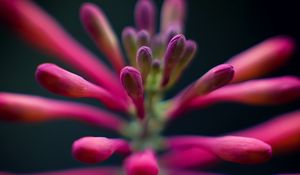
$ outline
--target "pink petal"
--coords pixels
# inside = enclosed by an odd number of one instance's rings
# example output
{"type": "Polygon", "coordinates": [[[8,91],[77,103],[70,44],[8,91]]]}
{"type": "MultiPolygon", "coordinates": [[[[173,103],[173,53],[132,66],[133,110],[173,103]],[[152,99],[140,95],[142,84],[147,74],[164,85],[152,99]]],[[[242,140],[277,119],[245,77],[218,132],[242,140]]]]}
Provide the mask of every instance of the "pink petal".
{"type": "Polygon", "coordinates": [[[84,3],[81,8],[80,10],[81,20],[85,28],[89,33],[91,37],[95,42],[100,50],[105,54],[113,66],[115,70],[119,73],[119,72],[125,65],[125,61],[122,55],[121,49],[116,35],[112,29],[105,15],[101,9],[94,4],[90,3],[84,3]]]}
{"type": "Polygon", "coordinates": [[[77,75],[67,71],[55,65],[55,64],[46,63],[38,66],[36,73],[36,78],[43,87],[54,93],[65,96],[78,98],[83,97],[87,97],[99,99],[105,105],[115,110],[128,111],[128,105],[123,99],[119,99],[112,94],[106,90],[96,85],[89,82],[81,77],[77,75]]]}
{"type": "Polygon", "coordinates": [[[94,125],[102,127],[116,131],[121,131],[125,125],[125,122],[117,116],[108,112],[99,109],[94,107],[78,103],[62,101],[58,100],[53,100],[36,96],[24,95],[10,93],[6,93],[2,92],[0,95],[0,119],[8,121],[31,122],[39,122],[57,119],[73,119],[78,120],[94,125]]]}
{"type": "Polygon", "coordinates": [[[123,97],[125,95],[121,88],[116,76],[97,58],[90,52],[83,47],[66,32],[56,21],[39,7],[30,1],[16,0],[0,0],[0,10],[5,9],[6,14],[4,14],[6,19],[13,24],[12,27],[19,34],[29,43],[55,57],[59,58],[66,63],[71,65],[79,71],[86,75],[91,79],[102,85],[104,87],[123,97]]]}
{"type": "Polygon", "coordinates": [[[73,143],[72,149],[72,153],[75,158],[81,162],[93,164],[105,161],[106,160],[112,156],[115,152],[118,152],[124,154],[129,154],[131,151],[129,144],[125,140],[117,139],[110,139],[103,137],[84,137],[77,140],[73,143]]]}
{"type": "Polygon", "coordinates": [[[268,39],[257,45],[237,55],[230,59],[227,63],[233,65],[236,71],[235,77],[231,82],[236,82],[243,81],[255,78],[266,74],[284,65],[284,64],[291,55],[293,53],[295,45],[292,39],[288,37],[284,36],[273,37],[268,39]]]}

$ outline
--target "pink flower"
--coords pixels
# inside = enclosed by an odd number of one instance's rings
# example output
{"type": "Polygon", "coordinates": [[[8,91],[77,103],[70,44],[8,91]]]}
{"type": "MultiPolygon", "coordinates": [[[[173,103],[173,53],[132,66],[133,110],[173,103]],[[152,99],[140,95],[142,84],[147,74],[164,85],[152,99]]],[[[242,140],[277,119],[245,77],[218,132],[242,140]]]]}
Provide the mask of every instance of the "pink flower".
{"type": "Polygon", "coordinates": [[[113,138],[90,136],[80,138],[73,143],[72,154],[74,158],[84,163],[95,164],[105,161],[115,154],[120,154],[124,156],[123,166],[89,169],[68,170],[60,172],[38,173],[39,174],[95,174],[114,175],[124,172],[129,175],[156,175],[161,174],[172,175],[176,174],[187,175],[207,174],[202,172],[189,172],[186,168],[195,166],[201,168],[214,165],[222,161],[251,165],[264,163],[271,159],[272,155],[276,156],[298,150],[300,143],[299,135],[300,131],[299,111],[289,113],[252,128],[215,137],[201,136],[177,136],[167,137],[162,134],[168,123],[178,117],[183,117],[188,110],[206,107],[221,102],[235,102],[258,106],[265,105],[276,105],[294,101],[300,98],[300,78],[293,76],[250,80],[262,76],[281,66],[294,51],[294,43],[291,38],[284,36],[272,37],[232,58],[227,62],[211,69],[180,92],[175,97],[168,99],[163,98],[167,90],[175,86],[194,57],[198,46],[195,41],[188,39],[184,36],[184,25],[186,14],[186,2],[182,0],[165,0],[162,8],[160,30],[156,32],[156,7],[152,0],[138,0],[135,10],[135,27],[126,27],[122,34],[122,43],[130,65],[126,66],[125,54],[122,53],[121,45],[103,11],[93,3],[84,3],[80,10],[81,20],[86,30],[97,46],[112,65],[114,72],[69,35],[56,21],[30,0],[0,0],[1,17],[10,24],[11,28],[28,42],[49,54],[65,62],[83,75],[86,79],[51,63],[45,63],[38,66],[35,75],[39,84],[51,92],[62,96],[76,98],[92,98],[96,99],[113,111],[109,112],[95,107],[84,104],[48,99],[41,97],[2,92],[0,96],[0,119],[6,121],[14,121],[32,123],[64,118],[77,120],[108,129],[117,133],[124,138],[113,138]],[[120,113],[129,118],[122,118],[120,113]],[[121,112],[116,115],[112,112],[121,112]]]}

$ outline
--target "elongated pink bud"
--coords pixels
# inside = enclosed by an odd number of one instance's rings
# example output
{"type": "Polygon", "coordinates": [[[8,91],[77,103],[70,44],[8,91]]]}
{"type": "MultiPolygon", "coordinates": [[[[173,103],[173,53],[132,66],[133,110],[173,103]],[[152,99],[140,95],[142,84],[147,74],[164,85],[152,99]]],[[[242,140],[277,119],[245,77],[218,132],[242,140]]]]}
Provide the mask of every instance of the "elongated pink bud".
{"type": "Polygon", "coordinates": [[[95,42],[100,50],[106,55],[116,71],[119,72],[125,65],[125,61],[122,55],[119,43],[116,36],[109,23],[105,15],[100,8],[95,5],[96,4],[88,3],[84,3],[81,8],[80,13],[81,16],[81,20],[85,28],[89,33],[92,38],[95,42]]]}
{"type": "Polygon", "coordinates": [[[183,33],[184,28],[184,24],[186,15],[186,5],[185,0],[165,0],[163,4],[161,15],[161,32],[164,33],[168,30],[168,27],[172,25],[176,25],[179,26],[180,30],[180,33],[183,33]]]}
{"type": "Polygon", "coordinates": [[[127,175],[158,175],[159,171],[159,167],[156,159],[154,154],[152,150],[147,150],[145,151],[136,153],[128,157],[125,161],[125,168],[127,175]]]}
{"type": "Polygon", "coordinates": [[[123,111],[127,111],[128,107],[125,102],[121,99],[116,100],[117,98],[110,93],[104,89],[87,81],[81,77],[77,75],[67,71],[53,64],[46,63],[39,66],[36,71],[36,78],[43,87],[54,93],[65,96],[70,97],[77,97],[75,98],[83,97],[87,97],[99,99],[104,104],[111,108],[123,111]]]}
{"type": "Polygon", "coordinates": [[[276,69],[284,64],[293,52],[295,46],[293,41],[291,38],[284,36],[278,36],[266,40],[263,42],[235,56],[228,61],[228,63],[234,66],[236,71],[235,77],[232,82],[237,82],[247,80],[261,76],[262,76],[276,69]]]}
{"type": "Polygon", "coordinates": [[[254,164],[263,163],[270,159],[272,154],[272,150],[271,146],[257,139],[251,138],[232,136],[216,137],[218,138],[208,137],[200,137],[194,136],[196,137],[178,137],[170,138],[167,142],[170,148],[176,148],[200,147],[201,147],[213,152],[216,155],[225,160],[238,163],[245,164],[254,164]]]}
{"type": "MultiPolygon", "coordinates": [[[[277,156],[282,155],[293,153],[299,150],[300,142],[299,133],[300,135],[300,111],[296,111],[285,114],[279,116],[266,122],[254,127],[249,128],[241,131],[230,133],[230,135],[234,135],[238,136],[255,138],[263,141],[269,144],[272,148],[272,152],[273,156],[277,156]]],[[[204,153],[202,153],[204,148],[196,148],[201,150],[195,150],[197,151],[189,150],[179,150],[172,154],[172,153],[163,157],[163,160],[166,165],[180,167],[184,168],[197,167],[206,167],[210,165],[213,165],[219,162],[219,158],[214,158],[209,155],[205,155],[204,158],[201,157],[204,153]],[[189,161],[182,162],[182,160],[191,160],[189,161]],[[208,159],[205,157],[212,157],[208,159]],[[190,158],[194,156],[196,158],[190,158]]],[[[209,152],[205,153],[209,154],[209,152]]]]}
{"type": "Polygon", "coordinates": [[[12,121],[27,122],[39,122],[58,119],[73,119],[85,122],[94,125],[117,131],[122,130],[126,123],[122,119],[115,115],[110,113],[91,106],[86,105],[78,103],[69,102],[49,99],[36,96],[23,95],[10,93],[0,93],[0,120],[12,121]]]}
{"type": "Polygon", "coordinates": [[[130,65],[135,66],[136,66],[136,54],[138,49],[137,38],[137,34],[134,28],[131,27],[127,27],[123,30],[122,35],[122,39],[123,45],[130,63],[130,65]]]}
{"type": "Polygon", "coordinates": [[[73,143],[72,149],[72,153],[75,158],[80,161],[85,163],[89,163],[92,164],[102,162],[106,160],[112,156],[115,153],[129,154],[131,151],[131,149],[129,145],[126,141],[119,139],[110,139],[103,137],[84,137],[77,140],[73,143]]]}
{"type": "Polygon", "coordinates": [[[139,0],[136,5],[135,10],[135,21],[136,25],[139,30],[146,30],[151,34],[153,34],[155,31],[156,23],[155,25],[156,13],[156,8],[152,0],[139,0]]]}
{"type": "Polygon", "coordinates": [[[285,154],[292,153],[299,150],[300,144],[300,111],[292,112],[285,114],[279,116],[271,120],[254,127],[237,132],[232,133],[230,134],[235,135],[249,137],[253,137],[262,140],[267,143],[271,145],[273,150],[274,155],[281,155],[285,154]]]}
{"type": "Polygon", "coordinates": [[[143,119],[145,115],[144,106],[144,92],[142,76],[140,72],[136,69],[132,67],[128,66],[126,66],[121,70],[120,77],[121,82],[129,97],[131,98],[135,105],[137,110],[137,114],[140,119],[143,119]]]}
{"type": "MultiPolygon", "coordinates": [[[[105,175],[119,175],[121,170],[120,171],[119,167],[95,167],[93,168],[79,168],[69,169],[58,171],[40,172],[34,173],[30,173],[32,175],[100,175],[98,174],[105,175]]],[[[0,172],[0,175],[16,175],[16,173],[8,173],[0,172]]],[[[19,174],[18,172],[18,175],[25,175],[29,173],[24,174],[19,174]]]]}
{"type": "Polygon", "coordinates": [[[172,38],[167,47],[167,49],[164,57],[163,72],[162,87],[166,87],[169,82],[171,74],[179,60],[184,50],[185,44],[185,37],[182,35],[177,35],[172,38]]]}
{"type": "Polygon", "coordinates": [[[182,91],[178,96],[173,99],[173,104],[172,106],[167,113],[167,116],[170,118],[177,116],[178,113],[182,113],[180,112],[186,108],[182,105],[186,106],[190,101],[194,99],[198,96],[201,96],[209,93],[214,90],[223,86],[230,82],[233,77],[234,73],[234,70],[232,66],[227,64],[224,64],[217,66],[210,70],[205,74],[201,77],[194,83],[182,91]]]}
{"type": "Polygon", "coordinates": [[[208,96],[199,97],[193,100],[189,105],[190,108],[197,108],[213,104],[219,102],[229,101],[230,102],[236,102],[253,105],[272,105],[285,103],[293,101],[300,97],[300,79],[296,77],[288,76],[283,77],[266,79],[258,80],[253,80],[241,83],[226,86],[215,91],[207,95],[208,96]]]}
{"type": "Polygon", "coordinates": [[[28,42],[34,44],[34,46],[45,51],[49,54],[60,59],[66,63],[73,66],[73,67],[101,85],[107,89],[112,91],[122,97],[126,97],[121,87],[116,76],[94,55],[83,47],[75,40],[50,16],[39,7],[30,1],[12,0],[1,0],[0,11],[4,8],[7,13],[4,17],[13,24],[12,28],[28,42]]]}

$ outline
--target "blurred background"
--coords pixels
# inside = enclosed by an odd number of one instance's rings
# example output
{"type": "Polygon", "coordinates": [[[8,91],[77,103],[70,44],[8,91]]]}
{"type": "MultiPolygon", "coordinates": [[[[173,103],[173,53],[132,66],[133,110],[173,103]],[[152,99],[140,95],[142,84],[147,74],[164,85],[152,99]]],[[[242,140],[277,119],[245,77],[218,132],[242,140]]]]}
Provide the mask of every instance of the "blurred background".
{"type": "MultiPolygon", "coordinates": [[[[294,38],[297,44],[300,40],[300,28],[299,21],[300,13],[297,1],[289,0],[282,1],[238,0],[225,1],[219,0],[204,0],[200,1],[190,0],[188,4],[188,15],[186,27],[186,37],[197,41],[199,48],[196,58],[185,73],[184,77],[167,96],[171,96],[214,66],[224,62],[232,56],[271,36],[280,35],[288,35],[294,38]]],[[[0,171],[33,172],[64,169],[75,167],[86,167],[87,165],[82,164],[73,159],[70,153],[70,149],[73,141],[83,136],[100,136],[117,137],[112,133],[73,121],[52,121],[47,123],[35,124],[28,124],[0,122],[0,171]]],[[[235,104],[222,104],[189,113],[184,117],[172,122],[165,131],[165,135],[185,134],[216,135],[249,127],[260,123],[280,114],[299,109],[300,105],[299,100],[293,103],[279,106],[263,107],[257,107],[235,104]]],[[[60,99],[65,99],[50,93],[40,87],[34,78],[35,67],[40,64],[46,62],[56,63],[72,71],[72,69],[53,58],[37,51],[26,44],[13,33],[4,25],[0,23],[0,91],[31,94],[60,99]]],[[[44,0],[34,0],[39,5],[59,21],[75,38],[101,58],[103,57],[85,32],[80,22],[78,11],[84,0],[66,0],[62,1],[44,0]]],[[[269,162],[263,165],[248,166],[225,163],[215,168],[209,170],[234,174],[271,174],[281,172],[300,172],[300,147],[299,152],[281,157],[275,157],[269,162]]],[[[135,0],[120,1],[116,0],[95,0],[89,2],[94,2],[100,6],[107,15],[112,25],[119,37],[123,28],[129,25],[134,26],[133,15],[135,0]]],[[[300,76],[300,68],[299,47],[286,66],[267,76],[270,77],[284,75],[295,75],[300,76]]],[[[120,162],[120,158],[115,157],[103,164],[116,164],[120,162]]],[[[95,105],[100,106],[95,100],[76,100],[86,102],[95,105]]],[[[163,1],[155,0],[159,11],[163,1]]]]}

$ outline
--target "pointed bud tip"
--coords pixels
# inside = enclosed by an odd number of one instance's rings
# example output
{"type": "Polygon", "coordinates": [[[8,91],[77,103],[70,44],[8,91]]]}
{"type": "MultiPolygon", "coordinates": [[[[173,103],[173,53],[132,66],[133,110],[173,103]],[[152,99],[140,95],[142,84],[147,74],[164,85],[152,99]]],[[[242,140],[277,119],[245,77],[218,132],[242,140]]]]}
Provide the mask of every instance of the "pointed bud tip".
{"type": "Polygon", "coordinates": [[[232,65],[227,64],[223,64],[215,67],[211,70],[213,74],[214,80],[215,80],[214,83],[216,87],[220,87],[224,85],[225,85],[231,81],[234,75],[234,69],[232,65]]]}
{"type": "Polygon", "coordinates": [[[92,164],[101,162],[108,159],[114,152],[115,150],[115,146],[113,141],[107,138],[103,137],[84,137],[77,140],[73,143],[72,150],[73,157],[80,161],[86,163],[92,164]]]}
{"type": "Polygon", "coordinates": [[[92,85],[81,77],[77,75],[67,71],[54,64],[49,63],[45,63],[38,66],[35,74],[36,78],[41,85],[48,90],[56,94],[57,94],[70,97],[82,97],[86,95],[87,89],[88,89],[93,86],[92,85]]]}

